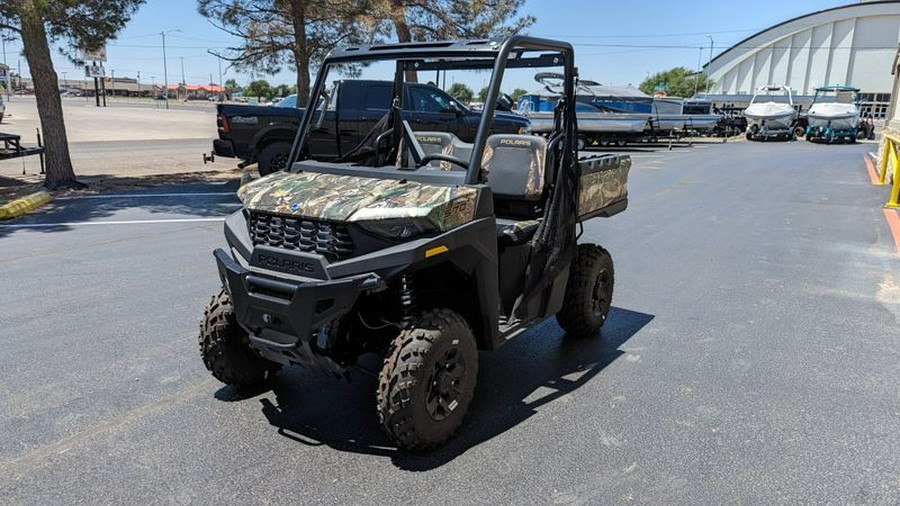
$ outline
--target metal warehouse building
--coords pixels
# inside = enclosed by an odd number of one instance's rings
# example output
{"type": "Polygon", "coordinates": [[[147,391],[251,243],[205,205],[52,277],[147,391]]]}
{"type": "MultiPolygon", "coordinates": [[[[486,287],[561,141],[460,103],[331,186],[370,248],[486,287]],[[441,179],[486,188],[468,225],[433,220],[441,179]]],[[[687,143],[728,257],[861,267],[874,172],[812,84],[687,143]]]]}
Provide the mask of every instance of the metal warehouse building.
{"type": "Polygon", "coordinates": [[[752,35],[716,56],[706,67],[706,73],[714,82],[712,93],[718,95],[750,95],[757,87],[769,84],[787,84],[798,95],[812,95],[818,86],[841,84],[861,88],[863,108],[877,118],[883,118],[886,114],[891,95],[893,80],[890,69],[897,50],[900,31],[900,1],[864,1],[858,3],[816,12],[789,20],[752,35]]]}

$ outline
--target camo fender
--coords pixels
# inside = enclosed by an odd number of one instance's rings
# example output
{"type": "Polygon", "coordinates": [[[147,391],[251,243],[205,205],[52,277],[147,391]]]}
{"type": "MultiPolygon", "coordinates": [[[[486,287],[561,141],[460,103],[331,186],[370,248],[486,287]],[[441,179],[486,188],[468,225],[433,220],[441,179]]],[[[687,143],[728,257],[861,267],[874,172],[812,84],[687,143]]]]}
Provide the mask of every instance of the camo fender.
{"type": "Polygon", "coordinates": [[[584,215],[593,212],[627,196],[627,180],[632,160],[627,156],[621,156],[616,159],[605,159],[588,161],[581,164],[582,173],[580,182],[579,203],[579,215],[584,215]]]}

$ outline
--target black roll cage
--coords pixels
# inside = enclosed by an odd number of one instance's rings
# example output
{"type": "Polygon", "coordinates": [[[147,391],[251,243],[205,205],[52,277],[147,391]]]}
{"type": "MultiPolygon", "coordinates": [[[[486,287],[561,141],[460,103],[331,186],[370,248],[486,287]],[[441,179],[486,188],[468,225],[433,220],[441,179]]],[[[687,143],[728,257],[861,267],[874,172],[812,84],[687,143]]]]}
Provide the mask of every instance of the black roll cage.
{"type": "MultiPolygon", "coordinates": [[[[328,72],[333,65],[393,60],[397,62],[394,83],[394,107],[402,108],[403,71],[493,69],[485,104],[497,104],[505,68],[541,68],[562,66],[564,70],[563,95],[567,103],[574,103],[574,85],[576,78],[573,46],[565,42],[527,36],[514,35],[504,39],[488,39],[345,47],[332,52],[324,59],[309,98],[306,111],[314,111],[326,85],[328,72]],[[536,56],[528,53],[542,52],[536,56]]],[[[494,116],[493,107],[486,106],[477,130],[465,180],[466,184],[480,184],[483,176],[481,161],[494,116]]],[[[288,166],[292,166],[299,159],[307,140],[314,114],[303,114],[288,160],[288,166]]],[[[562,111],[562,125],[575,125],[575,107],[564,107],[562,111]]],[[[574,149],[574,136],[570,135],[566,140],[569,148],[574,149]]],[[[399,122],[395,122],[394,129],[398,129],[399,122]]]]}

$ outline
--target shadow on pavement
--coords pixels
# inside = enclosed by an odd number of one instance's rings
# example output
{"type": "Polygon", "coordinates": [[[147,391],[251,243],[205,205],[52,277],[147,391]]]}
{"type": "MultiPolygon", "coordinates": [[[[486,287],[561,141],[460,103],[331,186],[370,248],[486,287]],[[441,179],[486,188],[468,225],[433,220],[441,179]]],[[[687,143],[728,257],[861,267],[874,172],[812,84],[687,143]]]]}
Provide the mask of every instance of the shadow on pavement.
{"type": "Polygon", "coordinates": [[[236,192],[238,185],[238,180],[211,182],[182,182],[176,181],[172,184],[162,184],[158,186],[146,186],[147,179],[135,178],[135,182],[144,182],[141,186],[128,187],[121,185],[122,181],[116,181],[115,191],[97,194],[81,193],[56,197],[50,204],[36,212],[0,223],[0,238],[22,230],[38,231],[46,233],[70,230],[74,227],[65,223],[99,221],[105,218],[118,217],[125,220],[140,219],[153,219],[160,215],[169,215],[173,217],[198,218],[224,217],[238,209],[236,192]],[[166,194],[159,197],[131,197],[130,194],[166,194]],[[185,196],[170,196],[178,193],[185,193],[185,196]]]}
{"type": "MultiPolygon", "coordinates": [[[[263,413],[279,434],[307,446],[324,446],[343,451],[389,457],[398,468],[414,471],[424,471],[442,466],[474,447],[515,427],[532,416],[543,406],[584,386],[625,352],[618,349],[653,319],[652,315],[614,307],[599,337],[585,340],[563,339],[562,332],[551,318],[497,351],[480,353],[479,376],[474,400],[462,426],[446,445],[431,452],[411,453],[399,450],[380,429],[375,411],[376,379],[356,374],[352,383],[343,383],[296,368],[287,368],[276,378],[273,390],[275,404],[266,397],[261,399],[263,413]]],[[[215,397],[228,401],[238,400],[225,387],[215,397]]]]}

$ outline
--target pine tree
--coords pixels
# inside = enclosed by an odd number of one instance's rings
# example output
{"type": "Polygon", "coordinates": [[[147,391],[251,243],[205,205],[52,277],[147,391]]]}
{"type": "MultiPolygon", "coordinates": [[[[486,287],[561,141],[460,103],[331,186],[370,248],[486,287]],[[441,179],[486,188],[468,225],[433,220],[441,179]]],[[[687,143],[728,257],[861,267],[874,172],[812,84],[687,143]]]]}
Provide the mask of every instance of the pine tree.
{"type": "Polygon", "coordinates": [[[239,46],[231,47],[223,57],[239,69],[252,70],[267,74],[275,74],[286,66],[297,71],[298,102],[305,105],[310,93],[310,71],[335,47],[372,41],[378,32],[376,21],[367,14],[367,2],[360,0],[198,0],[198,11],[220,29],[243,40],[239,46]]]}
{"type": "MultiPolygon", "coordinates": [[[[515,17],[525,0],[371,0],[371,7],[377,17],[390,23],[399,43],[417,41],[466,39],[508,35],[520,32],[535,22],[535,17],[530,15],[515,17]]],[[[412,71],[406,73],[406,81],[416,81],[416,73],[412,71]]]]}
{"type": "Polygon", "coordinates": [[[95,50],[116,36],[144,0],[17,0],[12,2],[0,2],[0,27],[13,31],[21,37],[25,56],[32,77],[42,130],[44,134],[46,169],[45,186],[51,189],[66,187],[84,187],[76,180],[70,156],[57,77],[50,54],[50,42],[62,42],[68,54],[76,48],[95,50]]]}

